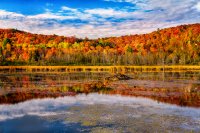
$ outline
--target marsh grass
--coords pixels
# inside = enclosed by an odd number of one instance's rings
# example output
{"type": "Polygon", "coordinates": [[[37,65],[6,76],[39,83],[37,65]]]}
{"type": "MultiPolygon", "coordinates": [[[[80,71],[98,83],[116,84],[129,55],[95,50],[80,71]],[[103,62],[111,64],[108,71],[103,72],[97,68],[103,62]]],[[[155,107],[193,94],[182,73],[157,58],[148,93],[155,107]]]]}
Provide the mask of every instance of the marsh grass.
{"type": "Polygon", "coordinates": [[[75,72],[102,72],[119,73],[138,72],[173,72],[192,71],[200,71],[200,66],[184,66],[180,65],[182,66],[0,66],[0,73],[6,73],[10,72],[10,73],[14,72],[19,72],[38,73],[58,73],[75,72]]]}

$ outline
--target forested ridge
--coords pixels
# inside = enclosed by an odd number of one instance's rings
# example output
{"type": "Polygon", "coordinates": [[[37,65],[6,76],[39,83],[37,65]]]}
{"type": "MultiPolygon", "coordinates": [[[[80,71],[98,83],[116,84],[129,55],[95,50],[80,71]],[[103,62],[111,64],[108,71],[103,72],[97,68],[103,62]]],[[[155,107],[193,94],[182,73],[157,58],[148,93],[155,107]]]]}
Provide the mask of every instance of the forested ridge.
{"type": "Polygon", "coordinates": [[[80,39],[73,36],[72,37],[68,37],[53,35],[47,35],[33,34],[22,31],[15,29],[0,29],[0,65],[164,65],[162,64],[171,65],[200,65],[200,24],[191,24],[189,25],[184,25],[158,30],[148,34],[136,35],[129,35],[118,37],[111,37],[95,39],[87,39],[89,38],[80,39]]]}

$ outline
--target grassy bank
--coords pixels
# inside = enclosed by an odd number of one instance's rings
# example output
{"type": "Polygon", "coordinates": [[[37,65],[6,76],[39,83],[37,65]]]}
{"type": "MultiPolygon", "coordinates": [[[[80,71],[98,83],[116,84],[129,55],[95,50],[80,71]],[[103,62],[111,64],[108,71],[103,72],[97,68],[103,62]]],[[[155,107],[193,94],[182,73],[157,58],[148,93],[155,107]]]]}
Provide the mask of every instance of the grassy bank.
{"type": "Polygon", "coordinates": [[[0,71],[1,73],[14,72],[19,72],[40,73],[47,73],[45,72],[52,73],[56,73],[75,72],[109,72],[114,73],[118,72],[122,73],[133,72],[138,72],[136,71],[143,72],[170,72],[189,71],[200,71],[200,66],[0,66],[0,71]]]}

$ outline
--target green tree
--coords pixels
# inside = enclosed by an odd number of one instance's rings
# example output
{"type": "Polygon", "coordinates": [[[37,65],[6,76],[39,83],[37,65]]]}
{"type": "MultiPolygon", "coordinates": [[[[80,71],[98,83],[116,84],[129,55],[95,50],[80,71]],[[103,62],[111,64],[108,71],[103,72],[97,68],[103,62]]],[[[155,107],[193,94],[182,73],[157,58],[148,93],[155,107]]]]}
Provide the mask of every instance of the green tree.
{"type": "Polygon", "coordinates": [[[2,49],[4,50],[5,49],[7,44],[12,42],[11,41],[9,38],[5,38],[3,41],[2,49]]]}

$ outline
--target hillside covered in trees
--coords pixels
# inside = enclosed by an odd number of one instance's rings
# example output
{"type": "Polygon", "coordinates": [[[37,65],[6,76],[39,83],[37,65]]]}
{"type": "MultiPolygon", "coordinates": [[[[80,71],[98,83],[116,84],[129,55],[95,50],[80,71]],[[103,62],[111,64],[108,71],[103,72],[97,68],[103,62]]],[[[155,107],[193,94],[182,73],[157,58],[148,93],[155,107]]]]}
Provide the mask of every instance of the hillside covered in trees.
{"type": "Polygon", "coordinates": [[[188,64],[193,65],[200,65],[200,24],[193,24],[189,25],[183,25],[179,26],[155,31],[151,33],[147,34],[137,35],[130,35],[118,37],[112,37],[96,39],[91,40],[87,38],[83,39],[79,39],[75,37],[68,37],[53,35],[45,35],[33,34],[21,31],[14,29],[0,29],[0,65],[160,65],[164,64],[171,65],[184,65],[188,64]]]}

